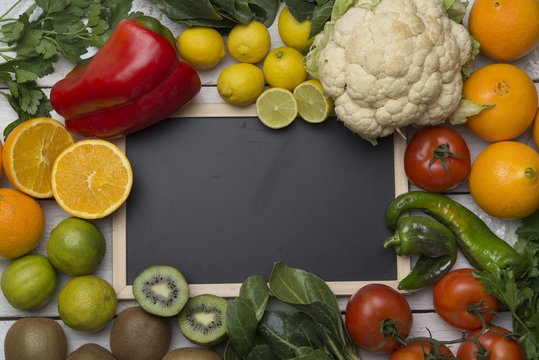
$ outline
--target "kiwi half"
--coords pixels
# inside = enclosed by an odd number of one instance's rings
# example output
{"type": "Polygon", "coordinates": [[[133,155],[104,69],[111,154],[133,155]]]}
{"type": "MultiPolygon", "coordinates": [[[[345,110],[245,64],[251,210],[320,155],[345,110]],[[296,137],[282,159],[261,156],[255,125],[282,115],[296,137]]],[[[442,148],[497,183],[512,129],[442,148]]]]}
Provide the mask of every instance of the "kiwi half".
{"type": "Polygon", "coordinates": [[[202,294],[189,299],[185,306],[180,312],[178,316],[178,321],[179,327],[183,335],[192,343],[204,346],[212,346],[220,343],[226,339],[226,312],[228,301],[221,297],[209,294],[202,294]]]}
{"type": "Polygon", "coordinates": [[[136,277],[133,284],[132,289],[135,298],[138,304],[147,312],[156,315],[166,317],[177,315],[186,303],[189,297],[189,287],[185,278],[181,272],[172,266],[164,265],[155,265],[147,268],[136,277]]]}

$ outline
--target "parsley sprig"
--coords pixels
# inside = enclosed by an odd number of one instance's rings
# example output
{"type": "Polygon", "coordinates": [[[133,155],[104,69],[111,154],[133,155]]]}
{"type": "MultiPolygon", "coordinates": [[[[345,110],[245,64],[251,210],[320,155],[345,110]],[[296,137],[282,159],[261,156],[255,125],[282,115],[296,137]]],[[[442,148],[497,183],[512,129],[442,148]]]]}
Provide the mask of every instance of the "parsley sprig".
{"type": "Polygon", "coordinates": [[[78,64],[90,48],[102,46],[120,20],[128,16],[132,5],[132,0],[36,0],[21,14],[16,18],[7,17],[24,0],[19,0],[0,17],[0,56],[3,60],[0,64],[0,81],[6,85],[9,92],[1,91],[17,114],[18,119],[9,124],[4,130],[5,137],[19,124],[31,118],[43,116],[50,117],[52,107],[47,96],[37,84],[38,79],[50,74],[54,71],[54,66],[61,56],[78,64]]]}
{"type": "Polygon", "coordinates": [[[497,273],[487,272],[482,272],[478,274],[487,291],[498,298],[511,312],[513,316],[513,332],[519,335],[519,340],[525,351],[527,360],[539,360],[539,210],[523,219],[521,225],[516,231],[518,239],[514,246],[517,251],[527,259],[528,269],[525,277],[515,279],[506,272],[497,273]]]}

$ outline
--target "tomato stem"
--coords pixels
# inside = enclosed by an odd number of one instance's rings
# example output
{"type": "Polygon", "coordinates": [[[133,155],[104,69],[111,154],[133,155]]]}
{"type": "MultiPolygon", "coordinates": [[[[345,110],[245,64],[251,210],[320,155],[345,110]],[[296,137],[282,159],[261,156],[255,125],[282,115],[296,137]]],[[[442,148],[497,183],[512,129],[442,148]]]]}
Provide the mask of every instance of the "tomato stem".
{"type": "Polygon", "coordinates": [[[434,155],[429,162],[427,172],[428,170],[429,176],[430,174],[430,168],[433,163],[437,160],[441,161],[447,173],[449,174],[450,172],[445,159],[448,158],[453,157],[465,160],[466,158],[458,154],[454,153],[450,151],[450,147],[448,143],[445,143],[440,145],[436,147],[434,151],[434,155]]]}

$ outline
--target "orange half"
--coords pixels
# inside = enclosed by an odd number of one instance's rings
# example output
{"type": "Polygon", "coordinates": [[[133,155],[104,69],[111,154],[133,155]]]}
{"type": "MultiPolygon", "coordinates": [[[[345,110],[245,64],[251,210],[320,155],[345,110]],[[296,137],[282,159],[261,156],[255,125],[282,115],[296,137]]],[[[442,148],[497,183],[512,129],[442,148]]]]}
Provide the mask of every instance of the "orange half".
{"type": "Polygon", "coordinates": [[[63,150],[74,142],[73,138],[62,123],[50,118],[36,118],[24,122],[16,127],[7,137],[2,154],[4,170],[11,184],[21,191],[36,198],[48,198],[53,196],[50,180],[51,169],[55,159],[63,150]]]}
{"type": "Polygon", "coordinates": [[[84,140],[75,143],[63,151],[53,164],[51,180],[54,197],[58,203],[65,211],[74,216],[87,219],[93,219],[105,217],[113,212],[125,202],[131,190],[133,179],[131,166],[125,154],[114,144],[105,140],[84,140]]]}

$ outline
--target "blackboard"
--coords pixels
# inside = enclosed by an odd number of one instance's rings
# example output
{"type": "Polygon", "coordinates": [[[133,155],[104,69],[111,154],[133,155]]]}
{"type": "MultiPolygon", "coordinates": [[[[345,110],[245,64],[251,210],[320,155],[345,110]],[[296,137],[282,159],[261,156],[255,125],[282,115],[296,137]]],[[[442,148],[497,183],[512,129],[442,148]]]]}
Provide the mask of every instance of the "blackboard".
{"type": "Polygon", "coordinates": [[[184,274],[190,284],[197,284],[209,292],[222,285],[227,290],[214,292],[230,295],[247,276],[258,274],[268,277],[274,262],[283,261],[289,265],[312,272],[331,283],[354,284],[359,281],[395,282],[400,275],[395,252],[382,248],[382,241],[391,235],[384,222],[387,206],[395,196],[396,182],[395,137],[382,138],[376,147],[349,130],[337,119],[331,118],[321,124],[310,124],[298,118],[287,128],[276,130],[267,128],[255,117],[191,117],[169,119],[126,138],[125,150],[133,168],[134,181],[132,190],[123,210],[125,233],[125,274],[121,275],[123,285],[129,286],[137,275],[148,266],[162,264],[175,266],[184,274]]]}

